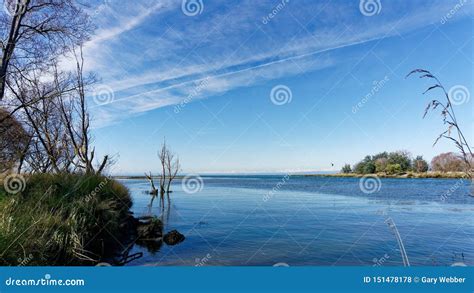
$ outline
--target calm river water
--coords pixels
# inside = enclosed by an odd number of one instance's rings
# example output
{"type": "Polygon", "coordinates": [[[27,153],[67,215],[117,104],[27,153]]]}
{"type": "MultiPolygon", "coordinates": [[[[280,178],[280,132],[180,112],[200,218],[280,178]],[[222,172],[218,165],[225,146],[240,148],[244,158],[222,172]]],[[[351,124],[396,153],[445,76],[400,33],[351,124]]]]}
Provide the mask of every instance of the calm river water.
{"type": "Polygon", "coordinates": [[[136,216],[153,214],[164,218],[165,232],[175,229],[185,235],[185,241],[174,246],[164,244],[151,249],[136,244],[130,253],[143,252],[143,257],[127,265],[215,265],[219,266],[236,265],[287,265],[291,266],[312,265],[329,265],[394,266],[403,265],[397,238],[387,222],[395,223],[412,266],[431,265],[448,266],[459,261],[474,266],[474,197],[469,196],[470,182],[456,179],[385,179],[369,182],[362,189],[358,178],[259,176],[203,176],[201,185],[189,187],[193,193],[186,193],[180,179],[174,183],[169,205],[162,209],[158,199],[150,209],[149,184],[144,180],[121,180],[130,190],[134,201],[133,210],[136,216]]]}

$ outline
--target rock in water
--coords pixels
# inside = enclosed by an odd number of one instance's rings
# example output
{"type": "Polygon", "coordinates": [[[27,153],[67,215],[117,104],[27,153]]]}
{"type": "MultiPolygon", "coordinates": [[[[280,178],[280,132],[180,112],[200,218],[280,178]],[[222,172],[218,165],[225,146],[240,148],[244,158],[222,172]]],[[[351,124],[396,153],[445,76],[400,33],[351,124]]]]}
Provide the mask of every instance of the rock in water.
{"type": "Polygon", "coordinates": [[[162,236],[163,226],[162,222],[158,219],[154,218],[150,218],[144,219],[143,217],[139,222],[137,227],[138,239],[143,240],[150,240],[159,238],[162,236]]]}
{"type": "Polygon", "coordinates": [[[178,230],[173,230],[164,235],[163,241],[168,245],[175,245],[180,243],[185,240],[185,236],[177,231],[178,230]]]}

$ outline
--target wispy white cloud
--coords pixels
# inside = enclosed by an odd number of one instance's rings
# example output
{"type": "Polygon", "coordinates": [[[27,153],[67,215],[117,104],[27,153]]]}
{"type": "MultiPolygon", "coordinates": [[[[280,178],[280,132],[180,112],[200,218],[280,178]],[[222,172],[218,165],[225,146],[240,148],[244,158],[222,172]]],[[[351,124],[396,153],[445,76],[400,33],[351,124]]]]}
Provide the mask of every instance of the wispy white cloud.
{"type": "Polygon", "coordinates": [[[90,46],[96,45],[103,42],[118,36],[122,34],[135,28],[145,21],[148,17],[160,9],[163,9],[167,6],[163,3],[159,2],[154,5],[148,8],[142,8],[138,13],[138,14],[132,17],[124,17],[120,14],[118,14],[112,9],[108,6],[102,11],[108,10],[109,14],[113,14],[118,21],[115,25],[111,27],[107,27],[99,28],[97,32],[92,39],[88,44],[90,46]]]}
{"type": "MultiPolygon", "coordinates": [[[[266,25],[260,21],[275,4],[270,2],[256,4],[249,1],[242,2],[239,7],[216,8],[206,1],[205,14],[195,17],[188,17],[181,13],[179,1],[161,1],[150,6],[149,2],[110,6],[105,12],[104,22],[89,45],[86,57],[92,61],[90,69],[98,70],[105,83],[114,90],[116,99],[113,103],[94,108],[98,125],[105,125],[124,118],[158,108],[177,104],[189,97],[201,80],[208,79],[206,85],[193,99],[213,96],[239,87],[248,86],[269,80],[328,67],[344,61],[341,57],[336,58],[331,54],[339,49],[379,40],[408,32],[439,22],[444,13],[449,11],[454,2],[444,1],[433,1],[429,7],[418,7],[403,15],[392,13],[398,7],[386,5],[380,19],[360,16],[357,5],[343,3],[331,5],[316,4],[311,1],[302,5],[291,3],[266,25]]],[[[464,16],[472,12],[463,12],[464,16]]]]}

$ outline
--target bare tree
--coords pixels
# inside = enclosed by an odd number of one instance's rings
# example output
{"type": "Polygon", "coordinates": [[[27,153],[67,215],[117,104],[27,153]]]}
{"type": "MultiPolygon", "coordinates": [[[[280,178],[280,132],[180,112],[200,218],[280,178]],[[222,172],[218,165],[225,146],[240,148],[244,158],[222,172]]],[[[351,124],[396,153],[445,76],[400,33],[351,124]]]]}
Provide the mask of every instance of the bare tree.
{"type": "Polygon", "coordinates": [[[179,158],[174,154],[170,150],[165,141],[164,141],[160,150],[158,153],[158,156],[160,160],[161,165],[160,188],[160,192],[162,196],[165,193],[169,194],[171,192],[170,188],[172,181],[176,178],[178,171],[179,173],[180,167],[179,158]]]}
{"type": "Polygon", "coordinates": [[[10,73],[22,74],[34,69],[43,68],[51,58],[63,53],[69,46],[83,43],[89,37],[92,27],[89,17],[79,5],[74,0],[5,0],[8,13],[4,13],[0,19],[1,37],[0,46],[1,50],[0,67],[0,101],[2,101],[5,95],[6,84],[11,80],[10,73]]]}
{"type": "Polygon", "coordinates": [[[76,59],[76,73],[73,77],[73,96],[60,97],[59,103],[63,121],[65,127],[71,144],[78,159],[78,162],[73,162],[76,167],[84,170],[86,174],[93,173],[101,173],[107,165],[109,156],[105,155],[97,169],[94,167],[93,162],[95,154],[95,148],[91,147],[90,122],[90,116],[87,108],[86,97],[86,88],[90,85],[94,84],[96,80],[94,74],[84,78],[83,68],[84,62],[81,45],[77,54],[74,50],[74,55],[76,59]]]}
{"type": "Polygon", "coordinates": [[[92,145],[92,137],[90,133],[90,117],[86,101],[87,90],[96,80],[93,74],[85,75],[82,45],[88,38],[93,29],[90,19],[80,3],[73,0],[10,0],[5,3],[7,13],[0,13],[0,101],[7,114],[0,117],[0,127],[12,119],[17,119],[28,135],[28,144],[20,153],[19,170],[34,172],[71,172],[100,173],[113,162],[107,154],[102,160],[95,164],[95,149],[92,145]],[[58,70],[59,61],[67,55],[73,56],[75,60],[76,70],[72,72],[58,70]]]}
{"type": "Polygon", "coordinates": [[[166,141],[164,141],[160,150],[158,153],[159,161],[160,159],[161,169],[161,174],[159,183],[160,185],[160,192],[161,196],[163,196],[165,192],[165,187],[167,175],[166,163],[167,161],[167,152],[168,152],[167,148],[166,141]]]}
{"type": "Polygon", "coordinates": [[[166,151],[166,163],[167,181],[166,192],[168,195],[171,191],[170,192],[170,188],[172,181],[176,178],[178,171],[179,173],[180,167],[179,158],[172,153],[168,148],[166,151]]]}
{"type": "Polygon", "coordinates": [[[145,173],[146,178],[148,179],[151,185],[151,189],[150,194],[155,195],[159,194],[158,193],[158,191],[155,186],[153,178],[151,171],[150,170],[149,174],[145,173]]]}
{"type": "Polygon", "coordinates": [[[19,105],[28,105],[19,109],[14,115],[20,117],[31,136],[30,150],[24,160],[32,172],[69,172],[100,173],[112,162],[107,154],[100,163],[94,164],[95,153],[90,132],[90,116],[87,106],[86,98],[88,89],[97,81],[93,74],[85,75],[83,71],[83,63],[82,49],[79,45],[79,50],[73,50],[76,61],[76,72],[59,71],[56,59],[46,70],[34,70],[26,77],[22,75],[16,75],[14,86],[10,87],[11,92],[19,105]]]}
{"type": "Polygon", "coordinates": [[[45,82],[40,80],[39,74],[36,73],[31,75],[28,79],[21,78],[15,79],[16,86],[11,90],[20,104],[28,104],[39,97],[36,103],[23,108],[20,116],[32,138],[31,145],[34,150],[30,153],[34,156],[29,160],[32,166],[37,166],[40,168],[32,171],[49,171],[60,172],[67,168],[67,162],[68,138],[62,126],[60,114],[57,101],[61,93],[55,90],[52,82],[45,82]]]}

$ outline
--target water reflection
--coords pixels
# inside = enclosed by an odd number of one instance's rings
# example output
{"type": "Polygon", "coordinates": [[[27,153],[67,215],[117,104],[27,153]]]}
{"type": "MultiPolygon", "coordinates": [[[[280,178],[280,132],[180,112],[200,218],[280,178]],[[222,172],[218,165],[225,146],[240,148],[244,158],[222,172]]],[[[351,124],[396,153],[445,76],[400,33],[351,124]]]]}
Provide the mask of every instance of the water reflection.
{"type": "Polygon", "coordinates": [[[178,232],[174,230],[164,234],[170,220],[171,208],[172,204],[171,200],[170,193],[161,193],[159,194],[151,194],[151,198],[148,207],[148,211],[147,215],[140,217],[139,220],[138,237],[136,243],[139,246],[147,249],[150,254],[154,255],[159,251],[163,244],[165,242],[169,245],[175,245],[183,241],[184,237],[178,232]],[[158,212],[154,214],[154,205],[158,200],[158,212]],[[171,239],[169,241],[162,241],[165,239],[171,239]],[[156,216],[157,213],[160,216],[156,216]]]}
{"type": "Polygon", "coordinates": [[[136,216],[154,215],[163,222],[163,234],[175,229],[186,233],[186,241],[176,246],[160,245],[153,255],[146,247],[135,245],[132,252],[143,252],[143,257],[128,265],[195,265],[209,253],[212,257],[207,259],[205,265],[272,265],[283,261],[291,266],[308,265],[374,265],[373,259],[380,260],[383,256],[383,266],[402,266],[403,261],[397,239],[384,221],[389,217],[395,221],[411,265],[441,265],[448,266],[457,263],[473,264],[474,249],[470,240],[474,234],[474,227],[471,220],[474,215],[474,198],[466,197],[464,191],[470,187],[464,186],[442,203],[439,198],[456,181],[452,180],[409,179],[383,180],[383,187],[379,193],[369,196],[362,194],[358,197],[359,185],[357,180],[343,178],[335,179],[298,177],[291,180],[268,201],[261,200],[281,178],[267,177],[255,180],[244,177],[227,178],[205,178],[205,187],[199,194],[189,195],[182,190],[180,182],[173,186],[174,190],[169,201],[166,195],[153,198],[144,192],[149,186],[145,180],[128,180],[124,182],[130,190],[134,201],[132,209],[136,216]],[[291,190],[285,190],[286,186],[291,186],[291,190]]]}

